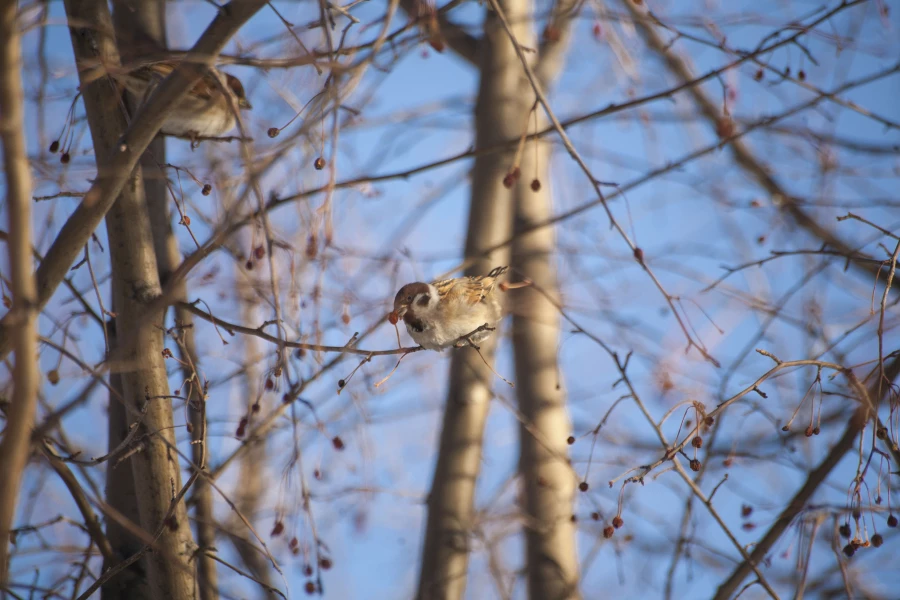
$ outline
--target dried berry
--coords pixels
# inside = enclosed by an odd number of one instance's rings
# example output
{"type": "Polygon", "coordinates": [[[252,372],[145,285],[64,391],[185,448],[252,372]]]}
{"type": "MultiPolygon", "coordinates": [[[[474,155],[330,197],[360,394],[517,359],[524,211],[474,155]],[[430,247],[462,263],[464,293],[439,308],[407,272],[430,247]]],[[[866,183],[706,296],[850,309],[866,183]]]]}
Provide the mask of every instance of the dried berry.
{"type": "Polygon", "coordinates": [[[343,379],[340,379],[338,382],[338,387],[341,388],[345,387],[346,383],[347,382],[343,379]]]}
{"type": "Polygon", "coordinates": [[[202,185],[201,194],[204,196],[209,196],[211,192],[212,188],[211,184],[207,184],[202,185]]]}
{"type": "Polygon", "coordinates": [[[314,164],[314,168],[317,170],[323,170],[326,164],[324,158],[320,156],[315,159],[314,164]]]}
{"type": "Polygon", "coordinates": [[[270,127],[267,131],[267,133],[268,137],[273,138],[277,137],[280,133],[279,129],[275,127],[270,127]]]}
{"type": "Polygon", "coordinates": [[[255,403],[251,406],[251,410],[253,413],[257,413],[260,412],[261,408],[259,402],[255,403]]]}
{"type": "Polygon", "coordinates": [[[70,156],[69,152],[65,152],[61,155],[60,160],[61,164],[68,164],[70,161],[70,156]]]}
{"type": "Polygon", "coordinates": [[[708,427],[710,427],[714,424],[715,420],[713,416],[706,416],[704,420],[704,424],[708,427]]]}
{"type": "Polygon", "coordinates": [[[843,551],[845,555],[849,558],[853,556],[855,553],[856,549],[854,545],[852,544],[848,544],[844,546],[843,551]]]}
{"type": "Polygon", "coordinates": [[[248,270],[252,270],[254,267],[252,260],[248,259],[245,264],[245,268],[248,270]]]}
{"type": "Polygon", "coordinates": [[[754,79],[755,81],[759,81],[763,79],[764,73],[762,69],[758,69],[754,75],[754,79]]]}
{"type": "Polygon", "coordinates": [[[392,325],[396,325],[399,321],[399,317],[396,312],[392,311],[391,311],[388,316],[388,320],[392,325]]]}
{"type": "Polygon", "coordinates": [[[612,524],[615,529],[618,529],[622,527],[624,523],[623,519],[619,516],[617,516],[612,520],[612,524]]]}
{"type": "Polygon", "coordinates": [[[701,461],[695,458],[690,461],[689,465],[692,471],[699,472],[702,466],[701,461]]]}
{"type": "Polygon", "coordinates": [[[852,514],[853,517],[855,521],[859,521],[861,517],[861,512],[859,508],[858,507],[853,509],[852,514]]]}
{"type": "Polygon", "coordinates": [[[58,140],[54,140],[51,144],[49,148],[49,152],[54,153],[55,153],[59,150],[60,144],[58,140]]]}
{"type": "Polygon", "coordinates": [[[753,510],[752,506],[746,505],[742,505],[741,511],[741,515],[743,518],[747,518],[752,514],[753,510]]]}
{"type": "Polygon", "coordinates": [[[308,595],[312,595],[316,593],[317,589],[315,582],[311,581],[307,581],[304,587],[305,591],[308,595]]]}
{"type": "Polygon", "coordinates": [[[643,250],[639,247],[635,247],[633,251],[634,258],[640,263],[643,264],[644,260],[644,255],[643,250]]]}
{"type": "Polygon", "coordinates": [[[735,123],[729,116],[723,116],[718,119],[716,123],[716,134],[722,139],[727,139],[734,135],[735,131],[735,123]]]}
{"type": "Polygon", "coordinates": [[[892,528],[897,527],[898,522],[897,517],[892,514],[888,516],[887,522],[887,526],[892,528]]]}
{"type": "Polygon", "coordinates": [[[575,443],[576,439],[574,436],[569,436],[567,439],[567,443],[568,445],[572,445],[575,443]]]}
{"type": "Polygon", "coordinates": [[[813,428],[812,426],[808,426],[805,430],[805,432],[804,432],[806,437],[811,437],[813,434],[813,428]]]}
{"type": "Polygon", "coordinates": [[[507,189],[511,189],[515,183],[514,177],[508,172],[504,177],[502,182],[504,187],[507,189]]]}
{"type": "Polygon", "coordinates": [[[335,436],[332,440],[332,444],[335,449],[339,451],[343,450],[345,446],[344,447],[344,443],[342,440],[339,436],[335,436]]]}
{"type": "Polygon", "coordinates": [[[284,526],[283,522],[279,520],[280,521],[276,521],[270,534],[271,537],[275,537],[280,535],[284,530],[284,526]]]}
{"type": "Polygon", "coordinates": [[[872,536],[871,540],[871,544],[874,548],[878,548],[882,546],[883,542],[883,538],[880,533],[878,535],[877,533],[872,536]]]}
{"type": "Polygon", "coordinates": [[[839,528],[839,532],[842,537],[849,539],[851,535],[851,529],[849,525],[850,524],[844,523],[846,524],[842,524],[839,528]]]}
{"type": "Polygon", "coordinates": [[[702,437],[698,436],[695,436],[692,440],[691,444],[694,448],[698,448],[698,449],[702,447],[703,443],[702,437]]]}
{"type": "Polygon", "coordinates": [[[591,519],[595,521],[599,521],[600,517],[599,513],[597,512],[592,512],[591,515],[591,519]]]}
{"type": "Polygon", "coordinates": [[[290,394],[286,393],[282,395],[282,402],[285,404],[289,404],[292,400],[292,398],[290,394]]]}
{"type": "Polygon", "coordinates": [[[548,24],[543,32],[543,39],[550,42],[556,42],[560,40],[561,34],[559,28],[548,24]]]}
{"type": "Polygon", "coordinates": [[[583,481],[579,483],[579,491],[584,492],[588,491],[589,487],[589,486],[588,482],[583,481]]]}
{"type": "Polygon", "coordinates": [[[321,558],[319,562],[320,566],[323,570],[327,570],[331,569],[332,565],[332,563],[331,559],[324,557],[322,558],[321,558]]]}
{"type": "Polygon", "coordinates": [[[54,369],[47,373],[47,378],[51,385],[57,385],[60,380],[60,376],[58,370],[54,369]]]}
{"type": "Polygon", "coordinates": [[[536,192],[540,191],[541,187],[541,183],[539,179],[535,178],[536,179],[533,179],[530,185],[532,191],[536,192]]]}
{"type": "Polygon", "coordinates": [[[613,526],[607,526],[603,531],[604,538],[609,539],[614,536],[615,530],[613,526]]]}
{"type": "Polygon", "coordinates": [[[806,77],[805,71],[801,69],[798,73],[798,79],[801,81],[805,81],[806,77]]]}
{"type": "Polygon", "coordinates": [[[261,260],[265,255],[265,248],[261,245],[260,245],[255,248],[254,249],[254,256],[257,260],[261,260]]]}
{"type": "Polygon", "coordinates": [[[310,577],[313,573],[313,569],[311,565],[308,564],[304,566],[303,571],[304,575],[308,577],[310,577]]]}

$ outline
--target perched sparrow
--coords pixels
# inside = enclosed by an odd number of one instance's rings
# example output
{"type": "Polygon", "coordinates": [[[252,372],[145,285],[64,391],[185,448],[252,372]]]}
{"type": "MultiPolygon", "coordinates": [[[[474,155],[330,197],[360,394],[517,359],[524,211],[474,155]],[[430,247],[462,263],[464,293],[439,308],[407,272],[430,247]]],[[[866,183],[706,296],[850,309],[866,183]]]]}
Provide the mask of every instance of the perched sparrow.
{"type": "Polygon", "coordinates": [[[389,316],[391,322],[395,323],[402,318],[412,339],[424,348],[441,351],[450,346],[464,347],[468,338],[473,344],[486,339],[492,332],[488,330],[480,331],[466,338],[462,338],[485,324],[493,327],[502,317],[501,306],[494,289],[497,280],[509,267],[503,266],[493,269],[488,275],[450,279],[429,283],[417,282],[404,285],[395,296],[393,312],[389,316]]]}
{"type": "MultiPolygon", "coordinates": [[[[236,124],[235,109],[250,109],[251,105],[247,99],[241,82],[235,77],[212,68],[194,86],[185,98],[172,108],[160,131],[165,134],[193,139],[199,137],[218,137],[230,131],[236,124]]],[[[173,71],[178,63],[165,61],[141,67],[126,73],[112,76],[141,101],[145,99],[159,83],[173,71]]]]}

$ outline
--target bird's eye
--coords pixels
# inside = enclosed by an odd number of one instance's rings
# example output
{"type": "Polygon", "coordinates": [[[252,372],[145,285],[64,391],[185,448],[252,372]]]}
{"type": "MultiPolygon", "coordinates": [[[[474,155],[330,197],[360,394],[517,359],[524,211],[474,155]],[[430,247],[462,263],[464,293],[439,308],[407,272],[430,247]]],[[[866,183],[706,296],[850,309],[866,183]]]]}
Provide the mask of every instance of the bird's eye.
{"type": "Polygon", "coordinates": [[[411,303],[413,299],[413,297],[412,295],[408,295],[406,298],[406,301],[409,303],[411,303]]]}

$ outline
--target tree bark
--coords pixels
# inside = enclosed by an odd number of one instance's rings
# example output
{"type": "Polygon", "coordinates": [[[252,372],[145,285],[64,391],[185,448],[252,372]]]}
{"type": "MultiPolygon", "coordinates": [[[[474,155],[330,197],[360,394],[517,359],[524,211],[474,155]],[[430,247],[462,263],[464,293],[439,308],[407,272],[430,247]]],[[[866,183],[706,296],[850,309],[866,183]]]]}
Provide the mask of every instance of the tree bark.
{"type": "MultiPolygon", "coordinates": [[[[165,283],[181,262],[181,256],[172,226],[172,214],[165,172],[161,165],[166,163],[165,139],[158,134],[142,156],[140,161],[160,281],[165,283]]],[[[167,49],[164,0],[114,0],[114,18],[119,45],[125,64],[130,63],[144,54],[167,49]]],[[[201,406],[205,401],[199,378],[200,361],[196,348],[193,315],[175,305],[174,313],[178,334],[182,339],[179,345],[181,380],[186,382],[190,421],[192,426],[192,459],[195,465],[204,466],[207,444],[205,410],[201,406]]],[[[201,550],[194,559],[197,569],[197,581],[200,600],[216,600],[218,596],[217,562],[204,551],[215,546],[215,524],[211,488],[204,477],[196,481],[192,490],[191,503],[194,507],[194,519],[197,542],[201,550]]],[[[186,283],[182,279],[178,283],[174,294],[175,300],[184,301],[187,295],[186,283]]],[[[132,107],[141,99],[131,98],[132,107]]]]}
{"type": "MultiPolygon", "coordinates": [[[[567,459],[568,451],[567,438],[571,431],[557,358],[560,325],[558,308],[541,291],[547,294],[558,304],[559,294],[553,255],[555,247],[554,229],[546,227],[517,236],[512,247],[514,272],[533,280],[535,287],[516,290],[513,307],[512,336],[515,357],[516,389],[519,408],[524,421],[520,428],[520,458],[519,467],[524,495],[527,578],[530,598],[552,600],[578,598],[579,573],[575,545],[576,525],[571,521],[575,479],[567,459]]],[[[522,163],[523,181],[516,187],[515,231],[526,230],[553,216],[549,187],[549,148],[547,143],[535,141],[526,146],[522,163]],[[534,192],[529,185],[533,177],[542,183],[539,190],[534,192]]],[[[546,127],[546,118],[539,118],[538,127],[546,127]]]]}
{"type": "MultiPolygon", "coordinates": [[[[428,512],[417,598],[422,599],[458,599],[464,594],[474,513],[474,494],[481,463],[483,433],[495,377],[472,348],[452,351],[448,394],[436,467],[428,503],[428,512]]],[[[480,84],[475,112],[476,148],[484,148],[515,139],[523,133],[531,101],[522,94],[524,76],[513,46],[494,14],[489,11],[484,22],[484,34],[479,44],[480,84]]],[[[512,192],[504,187],[503,180],[512,166],[514,150],[477,157],[474,164],[465,257],[474,261],[465,274],[480,275],[508,262],[508,250],[502,249],[482,257],[483,250],[508,239],[512,232],[512,192]]],[[[532,39],[527,0],[510,0],[504,4],[523,40],[532,39]]],[[[480,347],[485,359],[492,362],[499,331],[480,347]]]]}
{"type": "Polygon", "coordinates": [[[7,316],[11,326],[10,336],[15,355],[13,371],[13,391],[0,448],[0,589],[5,589],[9,581],[9,533],[12,528],[22,476],[28,460],[39,385],[37,327],[38,306],[36,281],[33,275],[31,217],[31,178],[24,133],[24,94],[21,75],[22,63],[20,39],[17,23],[17,2],[0,3],[0,139],[3,149],[7,209],[9,213],[9,248],[12,300],[12,306],[7,316]]]}
{"type": "MultiPolygon", "coordinates": [[[[114,368],[121,377],[125,408],[132,414],[143,412],[143,450],[130,457],[133,469],[134,486],[141,526],[150,534],[162,530],[147,561],[150,586],[154,597],[176,600],[192,598],[194,586],[190,561],[195,549],[183,502],[179,502],[170,518],[166,518],[172,498],[181,487],[181,476],[175,443],[170,393],[163,350],[162,313],[146,320],[146,304],[161,293],[140,167],[132,172],[115,203],[106,215],[118,344],[116,355],[111,357],[114,368]]],[[[109,9],[103,0],[65,0],[76,61],[83,65],[94,59],[105,65],[119,65],[119,56],[111,34],[113,30],[109,9]]],[[[85,71],[79,68],[85,105],[99,173],[111,168],[106,158],[113,155],[126,128],[126,119],[120,108],[118,93],[106,77],[90,83],[84,79],[85,71]]]]}

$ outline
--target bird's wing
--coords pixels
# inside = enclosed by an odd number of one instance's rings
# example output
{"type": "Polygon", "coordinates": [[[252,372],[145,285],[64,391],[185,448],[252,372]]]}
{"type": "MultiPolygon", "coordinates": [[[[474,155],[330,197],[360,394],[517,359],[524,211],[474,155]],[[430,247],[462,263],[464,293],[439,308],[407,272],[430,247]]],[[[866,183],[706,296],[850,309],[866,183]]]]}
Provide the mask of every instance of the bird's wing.
{"type": "Polygon", "coordinates": [[[481,276],[471,276],[437,281],[432,283],[442,298],[450,302],[460,302],[470,305],[480,302],[492,292],[497,279],[508,270],[506,266],[494,268],[489,274],[481,276]]]}

